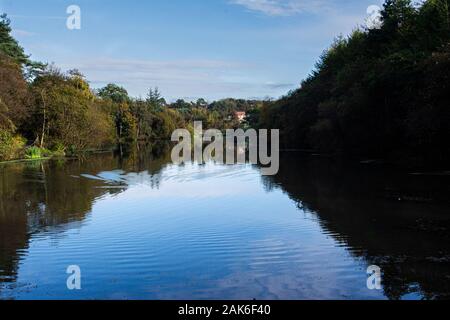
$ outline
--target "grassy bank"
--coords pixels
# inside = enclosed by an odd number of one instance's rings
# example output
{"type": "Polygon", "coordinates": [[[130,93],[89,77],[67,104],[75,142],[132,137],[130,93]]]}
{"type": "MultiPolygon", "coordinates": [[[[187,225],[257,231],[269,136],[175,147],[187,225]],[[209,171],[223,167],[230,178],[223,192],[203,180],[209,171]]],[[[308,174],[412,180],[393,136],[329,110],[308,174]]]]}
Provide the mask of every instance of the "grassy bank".
{"type": "Polygon", "coordinates": [[[44,160],[56,157],[66,157],[67,155],[64,150],[51,150],[34,146],[25,147],[23,141],[22,141],[6,146],[4,146],[1,155],[0,159],[0,163],[21,161],[25,161],[44,160]]]}
{"type": "Polygon", "coordinates": [[[3,157],[0,157],[0,164],[9,163],[29,161],[39,161],[52,159],[65,158],[76,158],[86,154],[106,152],[110,152],[116,149],[113,147],[97,149],[73,150],[67,150],[61,149],[51,150],[34,146],[30,146],[28,147],[23,147],[19,150],[16,150],[16,153],[14,155],[7,158],[3,157]]]}

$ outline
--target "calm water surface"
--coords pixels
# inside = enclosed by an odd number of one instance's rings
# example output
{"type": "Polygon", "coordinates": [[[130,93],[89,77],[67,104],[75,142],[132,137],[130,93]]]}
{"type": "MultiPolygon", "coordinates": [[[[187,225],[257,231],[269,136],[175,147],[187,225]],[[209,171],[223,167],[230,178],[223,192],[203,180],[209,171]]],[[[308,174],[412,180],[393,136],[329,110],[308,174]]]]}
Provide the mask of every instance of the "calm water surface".
{"type": "Polygon", "coordinates": [[[224,166],[211,164],[174,166],[166,155],[155,156],[148,152],[139,152],[123,158],[110,153],[94,155],[82,160],[50,161],[0,165],[0,299],[437,299],[450,297],[450,177],[447,173],[433,174],[414,174],[361,165],[344,165],[328,160],[288,153],[282,155],[280,173],[274,177],[262,177],[257,167],[249,165],[224,166]],[[66,267],[77,264],[82,270],[82,291],[69,291],[66,286],[66,267]],[[383,289],[372,291],[367,288],[367,267],[374,264],[382,267],[383,289]]]}

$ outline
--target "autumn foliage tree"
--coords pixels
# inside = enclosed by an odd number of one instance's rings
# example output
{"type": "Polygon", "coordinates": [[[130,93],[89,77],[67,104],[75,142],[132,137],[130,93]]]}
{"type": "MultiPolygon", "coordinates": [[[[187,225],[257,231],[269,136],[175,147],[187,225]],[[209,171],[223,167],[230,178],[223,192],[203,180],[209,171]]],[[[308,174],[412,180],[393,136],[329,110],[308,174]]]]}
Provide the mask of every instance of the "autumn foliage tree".
{"type": "Polygon", "coordinates": [[[40,145],[51,148],[57,147],[80,150],[102,146],[114,142],[113,129],[113,124],[107,111],[103,109],[84,78],[78,71],[70,71],[65,74],[54,68],[50,68],[32,82],[32,90],[34,101],[32,134],[36,137],[40,145]]]}

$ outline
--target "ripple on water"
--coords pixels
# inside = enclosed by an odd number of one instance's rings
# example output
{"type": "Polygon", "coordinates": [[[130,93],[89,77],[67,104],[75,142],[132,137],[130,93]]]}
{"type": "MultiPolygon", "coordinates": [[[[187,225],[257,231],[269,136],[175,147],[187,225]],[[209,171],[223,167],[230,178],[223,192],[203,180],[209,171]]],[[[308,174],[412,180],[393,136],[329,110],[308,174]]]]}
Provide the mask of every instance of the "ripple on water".
{"type": "Polygon", "coordinates": [[[360,298],[383,297],[383,293],[366,292],[366,266],[370,261],[365,259],[371,254],[362,241],[350,246],[356,234],[346,234],[318,214],[324,197],[332,191],[319,185],[320,180],[314,180],[311,190],[301,185],[302,181],[284,182],[284,187],[300,193],[312,192],[311,201],[300,202],[293,193],[282,189],[283,181],[271,182],[261,176],[258,169],[249,165],[226,166],[210,164],[202,165],[188,164],[183,166],[165,165],[157,170],[130,171],[110,165],[98,170],[82,165],[53,168],[55,174],[32,173],[26,171],[19,185],[25,190],[24,201],[29,202],[21,225],[14,232],[22,236],[1,246],[8,252],[10,270],[0,264],[0,283],[18,284],[7,288],[1,286],[0,295],[22,298],[44,298],[56,295],[62,298],[71,298],[64,289],[65,269],[69,264],[81,265],[85,284],[83,294],[85,298],[144,298],[263,299],[267,298],[282,299],[355,297],[360,298]],[[32,197],[39,194],[38,202],[32,197]]]}

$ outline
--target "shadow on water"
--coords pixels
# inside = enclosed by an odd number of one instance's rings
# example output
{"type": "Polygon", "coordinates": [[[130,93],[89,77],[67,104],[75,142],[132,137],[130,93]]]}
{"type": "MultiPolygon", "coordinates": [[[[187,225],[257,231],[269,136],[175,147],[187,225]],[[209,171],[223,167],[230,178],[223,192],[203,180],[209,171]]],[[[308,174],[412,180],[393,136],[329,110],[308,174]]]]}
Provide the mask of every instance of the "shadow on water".
{"type": "MultiPolygon", "coordinates": [[[[368,263],[382,267],[384,294],[391,299],[399,299],[413,292],[420,292],[421,296],[428,299],[438,299],[449,298],[450,288],[450,211],[450,176],[441,175],[414,175],[378,167],[357,166],[339,163],[331,160],[304,156],[294,153],[282,154],[279,174],[273,177],[262,177],[263,182],[268,191],[280,189],[296,202],[301,209],[316,215],[323,230],[330,234],[356,258],[362,258],[368,263]]],[[[30,244],[30,239],[37,234],[78,228],[87,220],[95,202],[105,196],[119,194],[128,188],[127,181],[121,180],[121,173],[137,173],[146,172],[147,183],[156,190],[162,182],[162,173],[171,160],[168,145],[129,149],[123,148],[118,152],[97,154],[74,160],[17,163],[0,166],[0,294],[2,285],[14,286],[18,275],[18,267],[30,244]]]]}
{"type": "Polygon", "coordinates": [[[413,292],[420,292],[425,299],[450,299],[450,176],[443,174],[418,175],[380,167],[357,166],[315,157],[301,156],[294,154],[282,154],[279,175],[263,179],[268,189],[280,188],[303,209],[315,213],[319,219],[322,228],[326,230],[355,256],[364,258],[368,264],[378,265],[382,269],[384,293],[389,299],[399,299],[413,292]]]}

